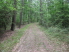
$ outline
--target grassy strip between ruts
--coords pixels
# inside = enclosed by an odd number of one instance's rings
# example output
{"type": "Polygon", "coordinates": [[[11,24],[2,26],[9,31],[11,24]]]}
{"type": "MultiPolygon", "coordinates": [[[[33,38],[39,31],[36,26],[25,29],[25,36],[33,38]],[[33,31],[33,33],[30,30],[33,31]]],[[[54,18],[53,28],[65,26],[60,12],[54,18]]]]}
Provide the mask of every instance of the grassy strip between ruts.
{"type": "Polygon", "coordinates": [[[14,36],[10,37],[11,38],[0,43],[0,52],[11,52],[11,51],[15,45],[19,42],[20,38],[22,37],[24,33],[31,24],[29,24],[20,29],[16,30],[15,29],[15,33],[14,36]]]}

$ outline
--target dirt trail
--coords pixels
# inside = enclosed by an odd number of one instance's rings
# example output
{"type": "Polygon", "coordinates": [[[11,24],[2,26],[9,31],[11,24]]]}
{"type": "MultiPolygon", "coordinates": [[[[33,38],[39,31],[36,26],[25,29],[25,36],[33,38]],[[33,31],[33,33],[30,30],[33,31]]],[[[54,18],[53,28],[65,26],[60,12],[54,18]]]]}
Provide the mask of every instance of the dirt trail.
{"type": "Polygon", "coordinates": [[[42,32],[36,24],[32,24],[28,29],[28,30],[25,31],[25,35],[21,38],[19,43],[16,45],[12,51],[13,52],[65,52],[66,49],[65,48],[63,45],[59,46],[56,45],[58,44],[51,42],[53,41],[50,41],[46,35],[45,36],[44,32],[42,32]]]}

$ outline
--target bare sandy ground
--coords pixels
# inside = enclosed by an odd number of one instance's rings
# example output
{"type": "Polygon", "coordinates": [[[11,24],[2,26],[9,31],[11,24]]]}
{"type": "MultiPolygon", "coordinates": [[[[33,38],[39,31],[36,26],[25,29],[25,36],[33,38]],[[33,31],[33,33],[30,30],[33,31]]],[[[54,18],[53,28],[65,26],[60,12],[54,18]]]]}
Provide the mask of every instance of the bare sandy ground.
{"type": "Polygon", "coordinates": [[[13,52],[66,52],[66,48],[65,48],[64,44],[60,44],[59,47],[57,43],[56,45],[56,42],[51,41],[46,35],[43,31],[42,32],[36,24],[32,24],[25,32],[23,37],[21,38],[19,43],[17,43],[17,44],[12,51],[13,52]]]}

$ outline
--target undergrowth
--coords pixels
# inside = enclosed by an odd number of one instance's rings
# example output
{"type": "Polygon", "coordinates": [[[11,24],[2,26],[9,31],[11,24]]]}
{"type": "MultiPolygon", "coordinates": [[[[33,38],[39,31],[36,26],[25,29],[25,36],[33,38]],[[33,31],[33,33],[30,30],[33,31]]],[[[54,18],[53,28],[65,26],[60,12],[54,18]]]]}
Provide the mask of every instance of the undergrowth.
{"type": "Polygon", "coordinates": [[[68,33],[69,30],[67,29],[61,29],[57,27],[51,27],[47,28],[40,26],[40,27],[46,34],[47,35],[51,38],[55,38],[59,40],[59,41],[66,42],[64,43],[69,44],[69,31],[68,33]]]}
{"type": "Polygon", "coordinates": [[[29,23],[28,25],[27,25],[24,27],[20,29],[16,30],[14,36],[11,37],[11,38],[0,43],[0,52],[11,52],[11,51],[15,45],[19,42],[20,39],[23,35],[26,30],[30,25],[29,23]]]}

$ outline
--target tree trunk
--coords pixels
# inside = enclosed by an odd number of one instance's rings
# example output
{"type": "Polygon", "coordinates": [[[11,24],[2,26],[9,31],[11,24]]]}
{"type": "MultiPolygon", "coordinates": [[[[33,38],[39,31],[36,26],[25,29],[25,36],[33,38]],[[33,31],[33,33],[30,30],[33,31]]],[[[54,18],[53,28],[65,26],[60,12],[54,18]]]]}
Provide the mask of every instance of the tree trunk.
{"type": "MultiPolygon", "coordinates": [[[[15,29],[16,17],[16,12],[17,14],[16,10],[13,11],[12,19],[11,30],[14,31],[15,29]]],[[[14,0],[14,4],[13,4],[15,9],[17,8],[16,5],[17,5],[17,1],[15,0],[14,0]]]]}
{"type": "Polygon", "coordinates": [[[40,24],[42,24],[42,0],[40,0],[40,24]]]}
{"type": "MultiPolygon", "coordinates": [[[[19,29],[21,27],[22,19],[23,18],[24,19],[23,16],[23,10],[24,4],[24,0],[21,0],[21,4],[22,6],[21,7],[20,18],[19,29]]],[[[23,20],[23,25],[24,23],[24,22],[23,20]]]]}
{"type": "Polygon", "coordinates": [[[30,23],[29,19],[30,21],[30,16],[28,11],[28,24],[30,23]]]}
{"type": "Polygon", "coordinates": [[[19,29],[21,27],[22,19],[22,10],[20,13],[20,18],[19,29]]]}

